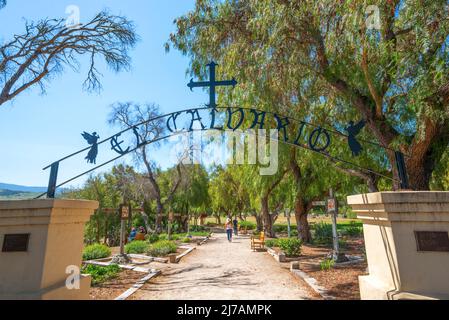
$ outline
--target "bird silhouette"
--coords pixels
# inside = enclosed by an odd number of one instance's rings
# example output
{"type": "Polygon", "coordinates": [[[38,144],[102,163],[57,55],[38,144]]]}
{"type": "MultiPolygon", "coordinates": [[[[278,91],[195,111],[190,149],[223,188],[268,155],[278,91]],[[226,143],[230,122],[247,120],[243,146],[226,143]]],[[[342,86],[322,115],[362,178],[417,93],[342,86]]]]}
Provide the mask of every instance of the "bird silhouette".
{"type": "Polygon", "coordinates": [[[348,133],[348,143],[351,150],[353,156],[359,156],[361,152],[363,149],[361,145],[356,138],[356,137],[364,127],[366,124],[365,120],[362,120],[356,124],[352,121],[349,122],[349,126],[345,129],[348,133]]]}

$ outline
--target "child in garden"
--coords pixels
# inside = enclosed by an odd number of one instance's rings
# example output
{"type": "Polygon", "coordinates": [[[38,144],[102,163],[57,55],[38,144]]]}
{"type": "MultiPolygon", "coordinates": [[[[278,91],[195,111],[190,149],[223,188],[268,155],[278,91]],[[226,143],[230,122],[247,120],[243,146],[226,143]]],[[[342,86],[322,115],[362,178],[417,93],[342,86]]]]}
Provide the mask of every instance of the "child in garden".
{"type": "Polygon", "coordinates": [[[233,225],[231,219],[229,218],[227,218],[225,226],[226,231],[227,235],[227,238],[229,242],[233,242],[232,241],[233,225]]]}

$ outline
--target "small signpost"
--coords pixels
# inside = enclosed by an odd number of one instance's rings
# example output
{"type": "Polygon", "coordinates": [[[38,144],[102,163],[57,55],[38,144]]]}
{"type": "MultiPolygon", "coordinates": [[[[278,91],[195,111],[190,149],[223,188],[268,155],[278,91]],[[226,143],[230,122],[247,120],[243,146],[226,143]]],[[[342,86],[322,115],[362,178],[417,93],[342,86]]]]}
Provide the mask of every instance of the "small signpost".
{"type": "Polygon", "coordinates": [[[124,255],[125,254],[124,250],[124,246],[126,234],[126,221],[130,220],[131,212],[130,205],[122,204],[119,209],[120,213],[121,221],[120,242],[120,255],[124,255]]]}
{"type": "Polygon", "coordinates": [[[332,256],[334,261],[337,262],[341,262],[346,261],[346,259],[345,255],[340,254],[339,246],[339,242],[337,228],[338,205],[337,200],[334,196],[332,188],[330,189],[329,190],[329,197],[327,201],[327,212],[331,215],[332,221],[333,244],[333,252],[332,256]]]}
{"type": "Polygon", "coordinates": [[[289,208],[286,208],[284,212],[284,216],[285,216],[287,220],[288,232],[288,238],[292,237],[291,236],[291,224],[290,220],[291,216],[291,212],[289,208]]]}
{"type": "Polygon", "coordinates": [[[169,209],[168,222],[168,240],[171,240],[171,226],[174,219],[174,212],[171,211],[171,209],[169,209]]]}
{"type": "Polygon", "coordinates": [[[338,232],[337,234],[337,217],[336,202],[334,197],[333,199],[333,192],[331,188],[329,194],[330,198],[327,201],[327,213],[331,215],[332,223],[333,245],[333,259],[336,263],[337,262],[339,253],[338,232]]]}

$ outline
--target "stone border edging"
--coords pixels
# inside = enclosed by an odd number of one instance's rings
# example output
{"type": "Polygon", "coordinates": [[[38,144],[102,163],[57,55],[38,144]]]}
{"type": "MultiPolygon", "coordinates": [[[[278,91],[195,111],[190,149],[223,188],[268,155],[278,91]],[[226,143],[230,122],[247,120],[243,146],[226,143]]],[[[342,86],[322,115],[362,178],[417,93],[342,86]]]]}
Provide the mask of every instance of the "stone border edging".
{"type": "Polygon", "coordinates": [[[160,270],[154,270],[153,268],[149,274],[137,282],[129,289],[113,300],[125,300],[130,296],[136,292],[138,290],[148,281],[152,278],[157,276],[162,273],[161,272],[160,270]]]}
{"type": "Polygon", "coordinates": [[[176,257],[176,263],[177,263],[185,256],[197,248],[193,247],[187,246],[180,246],[177,248],[183,249],[187,249],[186,251],[181,254],[177,256],[176,257]]]}
{"type": "Polygon", "coordinates": [[[267,247],[267,253],[268,253],[275,258],[275,260],[281,263],[287,262],[286,261],[286,257],[285,253],[281,251],[278,254],[274,249],[267,247]]]}
{"type": "Polygon", "coordinates": [[[322,297],[327,300],[333,300],[337,299],[335,297],[328,294],[326,289],[318,284],[318,281],[314,278],[310,276],[306,273],[300,270],[291,268],[290,270],[293,275],[303,280],[318,294],[322,297]]]}

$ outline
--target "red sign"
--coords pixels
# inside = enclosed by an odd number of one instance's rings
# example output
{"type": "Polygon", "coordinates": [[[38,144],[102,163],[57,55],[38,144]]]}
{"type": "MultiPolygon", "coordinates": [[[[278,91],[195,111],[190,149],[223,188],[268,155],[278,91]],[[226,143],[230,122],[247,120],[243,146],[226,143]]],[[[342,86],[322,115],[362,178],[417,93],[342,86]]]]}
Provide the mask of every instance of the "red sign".
{"type": "Polygon", "coordinates": [[[336,202],[334,198],[332,198],[327,200],[327,211],[330,212],[335,212],[336,210],[336,202]]]}

